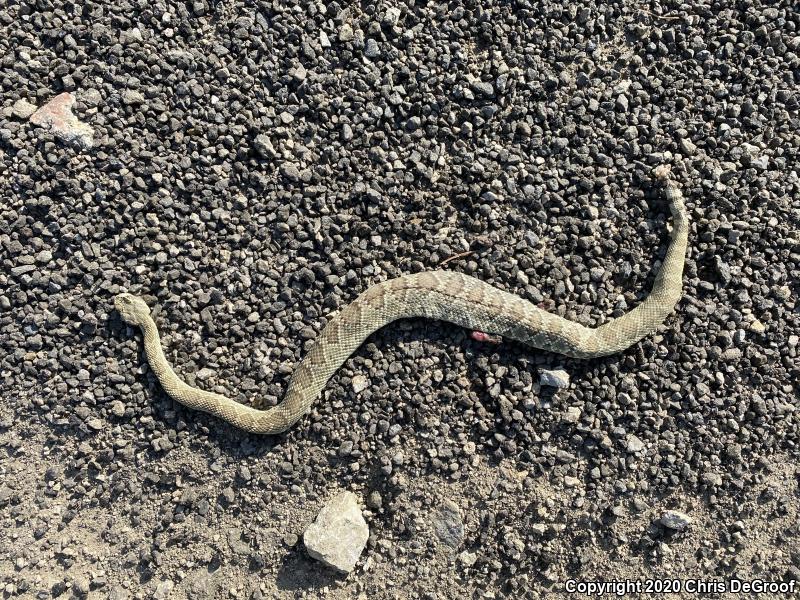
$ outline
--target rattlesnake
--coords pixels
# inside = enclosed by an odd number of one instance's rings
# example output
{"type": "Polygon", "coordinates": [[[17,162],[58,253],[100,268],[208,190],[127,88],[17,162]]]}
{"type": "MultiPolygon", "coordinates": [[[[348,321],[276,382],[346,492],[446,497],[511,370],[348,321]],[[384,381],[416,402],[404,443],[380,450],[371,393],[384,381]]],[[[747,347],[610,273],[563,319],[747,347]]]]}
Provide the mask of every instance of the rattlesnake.
{"type": "Polygon", "coordinates": [[[589,328],[543,310],[523,299],[472,277],[455,272],[439,270],[408,275],[373,285],[330,320],[305,358],[294,371],[284,400],[276,406],[261,410],[241,404],[224,396],[196,388],[182,381],[167,362],[161,346],[158,330],[147,305],[141,298],[125,293],[115,296],[115,305],[125,322],[141,328],[148,363],[168,395],[185,406],[210,413],[242,429],[258,434],[275,434],[285,431],[307,413],[332,375],[372,332],[399,318],[424,317],[448,321],[469,329],[502,335],[533,347],[578,358],[600,357],[621,351],[653,332],[673,310],[681,295],[683,269],[688,237],[688,218],[681,192],[668,178],[668,169],[661,167],[654,174],[664,183],[673,218],[671,242],[650,294],[637,307],[597,328],[589,328]]]}

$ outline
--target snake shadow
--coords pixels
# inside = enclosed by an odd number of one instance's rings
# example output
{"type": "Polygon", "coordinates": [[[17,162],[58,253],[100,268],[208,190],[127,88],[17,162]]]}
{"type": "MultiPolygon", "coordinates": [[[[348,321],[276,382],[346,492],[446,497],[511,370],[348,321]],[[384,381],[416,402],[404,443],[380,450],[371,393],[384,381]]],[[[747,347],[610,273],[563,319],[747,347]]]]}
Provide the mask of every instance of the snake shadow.
{"type": "Polygon", "coordinates": [[[328,568],[322,567],[319,562],[312,559],[302,547],[302,544],[298,544],[283,556],[277,575],[276,586],[280,591],[308,591],[334,585],[343,581],[346,576],[328,568]]]}

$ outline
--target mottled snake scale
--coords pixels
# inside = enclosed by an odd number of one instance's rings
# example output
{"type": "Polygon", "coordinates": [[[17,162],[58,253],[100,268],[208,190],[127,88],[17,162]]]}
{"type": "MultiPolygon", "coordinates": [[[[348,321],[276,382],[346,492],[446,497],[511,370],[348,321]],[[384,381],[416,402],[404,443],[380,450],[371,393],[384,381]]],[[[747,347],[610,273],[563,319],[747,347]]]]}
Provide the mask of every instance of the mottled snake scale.
{"type": "Polygon", "coordinates": [[[168,395],[185,406],[210,413],[246,431],[262,434],[277,434],[289,428],[308,412],[332,375],[372,332],[397,319],[423,317],[448,321],[469,329],[505,336],[533,347],[577,358],[593,358],[620,352],[656,330],[673,310],[681,295],[683,269],[688,237],[688,217],[680,191],[668,178],[668,169],[661,167],[654,174],[664,183],[673,218],[671,241],[651,292],[639,305],[623,315],[597,328],[589,328],[543,310],[522,298],[460,273],[440,270],[407,275],[372,286],[329,321],[306,357],[294,371],[284,400],[276,406],[262,410],[241,404],[224,396],[187,385],[173,370],[165,358],[156,325],[145,302],[137,296],[126,294],[116,296],[115,305],[125,322],[142,329],[147,361],[168,395]]]}

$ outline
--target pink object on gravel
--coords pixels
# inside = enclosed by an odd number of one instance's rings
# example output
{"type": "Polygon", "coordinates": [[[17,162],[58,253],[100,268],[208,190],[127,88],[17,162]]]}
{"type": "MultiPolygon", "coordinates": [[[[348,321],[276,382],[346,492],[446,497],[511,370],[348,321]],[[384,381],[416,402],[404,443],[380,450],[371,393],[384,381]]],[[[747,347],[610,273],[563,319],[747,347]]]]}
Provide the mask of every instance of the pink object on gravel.
{"type": "Polygon", "coordinates": [[[484,332],[476,331],[472,331],[471,335],[472,339],[480,342],[484,342],[494,344],[500,344],[503,340],[502,336],[489,334],[484,332]]]}

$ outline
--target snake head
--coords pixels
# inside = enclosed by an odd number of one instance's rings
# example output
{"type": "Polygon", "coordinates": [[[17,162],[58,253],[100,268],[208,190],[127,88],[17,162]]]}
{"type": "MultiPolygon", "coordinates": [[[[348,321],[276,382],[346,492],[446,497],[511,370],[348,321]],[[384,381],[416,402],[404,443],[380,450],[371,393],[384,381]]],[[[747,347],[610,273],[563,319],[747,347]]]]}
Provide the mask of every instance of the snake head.
{"type": "Polygon", "coordinates": [[[146,321],[150,314],[150,310],[146,303],[140,298],[131,294],[123,293],[116,296],[114,299],[115,308],[120,314],[122,318],[127,324],[135,326],[142,326],[146,321]]]}

